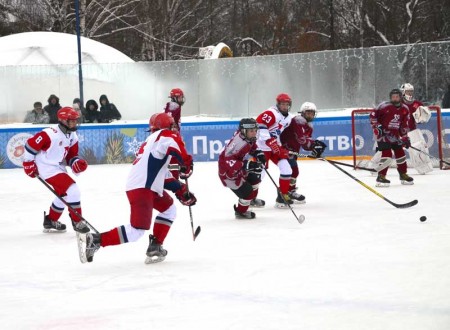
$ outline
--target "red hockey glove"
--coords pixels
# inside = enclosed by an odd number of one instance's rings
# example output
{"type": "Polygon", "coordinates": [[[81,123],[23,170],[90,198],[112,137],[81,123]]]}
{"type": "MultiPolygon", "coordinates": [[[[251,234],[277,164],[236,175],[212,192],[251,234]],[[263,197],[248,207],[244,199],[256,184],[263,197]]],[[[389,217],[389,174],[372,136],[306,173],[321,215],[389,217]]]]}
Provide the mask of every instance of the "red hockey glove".
{"type": "Polygon", "coordinates": [[[193,162],[192,157],[193,156],[189,155],[188,156],[184,161],[184,165],[180,166],[180,170],[179,177],[184,180],[188,178],[192,175],[193,171],[193,162]]]}
{"type": "Polygon", "coordinates": [[[280,152],[280,146],[278,144],[276,139],[274,138],[270,138],[265,142],[267,146],[271,149],[274,154],[279,154],[280,152]]]}
{"type": "Polygon", "coordinates": [[[38,171],[36,164],[34,160],[30,161],[24,161],[23,164],[23,168],[26,174],[31,177],[33,178],[37,176],[39,174],[38,171]]]}
{"type": "Polygon", "coordinates": [[[76,174],[80,173],[86,170],[88,166],[88,164],[85,159],[78,158],[72,163],[71,167],[73,172],[76,174]]]}
{"type": "Polygon", "coordinates": [[[197,200],[193,193],[188,191],[187,188],[188,187],[184,184],[181,184],[181,188],[175,192],[175,195],[182,205],[191,206],[195,205],[197,200]]]}
{"type": "Polygon", "coordinates": [[[280,151],[278,155],[280,159],[289,159],[290,155],[289,150],[286,149],[282,147],[280,147],[280,151]]]}
{"type": "Polygon", "coordinates": [[[375,127],[374,128],[373,130],[374,134],[376,137],[380,137],[384,135],[383,129],[381,124],[380,124],[375,127]]]}
{"type": "Polygon", "coordinates": [[[402,138],[401,136],[401,141],[404,147],[407,149],[410,147],[411,147],[411,142],[409,137],[407,136],[403,136],[402,138]]]}

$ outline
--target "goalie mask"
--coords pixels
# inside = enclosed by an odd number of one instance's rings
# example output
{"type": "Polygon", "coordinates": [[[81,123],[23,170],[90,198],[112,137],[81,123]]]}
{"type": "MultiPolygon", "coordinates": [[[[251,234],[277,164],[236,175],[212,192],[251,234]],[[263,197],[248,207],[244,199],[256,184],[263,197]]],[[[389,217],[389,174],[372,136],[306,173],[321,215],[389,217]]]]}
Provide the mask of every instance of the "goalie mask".
{"type": "Polygon", "coordinates": [[[255,119],[251,118],[243,118],[239,123],[239,131],[242,138],[249,142],[255,142],[257,138],[258,125],[255,119]]]}
{"type": "Polygon", "coordinates": [[[316,116],[317,112],[317,109],[315,104],[311,102],[305,102],[301,105],[300,112],[299,112],[303,118],[304,117],[307,122],[312,122],[316,116]]]}
{"type": "Polygon", "coordinates": [[[64,107],[60,109],[59,109],[57,113],[58,124],[62,132],[65,134],[76,131],[78,128],[78,119],[80,118],[80,114],[72,108],[70,107],[64,107]]]}
{"type": "Polygon", "coordinates": [[[186,99],[185,100],[184,92],[179,88],[175,88],[170,91],[170,95],[171,101],[176,103],[180,105],[181,106],[184,104],[186,99]]]}
{"type": "Polygon", "coordinates": [[[409,83],[404,83],[406,84],[401,85],[400,90],[401,90],[403,99],[407,102],[412,102],[414,99],[414,89],[413,85],[409,83]]]}
{"type": "Polygon", "coordinates": [[[285,93],[281,93],[276,97],[277,107],[278,109],[285,118],[288,114],[292,105],[292,101],[291,97],[287,94],[285,93]]]}

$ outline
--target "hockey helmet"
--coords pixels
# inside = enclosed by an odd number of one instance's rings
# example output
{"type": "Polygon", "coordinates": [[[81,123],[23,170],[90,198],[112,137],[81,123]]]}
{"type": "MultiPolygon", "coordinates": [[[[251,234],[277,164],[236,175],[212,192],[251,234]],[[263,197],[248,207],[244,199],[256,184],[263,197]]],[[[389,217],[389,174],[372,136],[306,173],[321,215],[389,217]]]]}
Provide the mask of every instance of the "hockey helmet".
{"type": "Polygon", "coordinates": [[[286,117],[292,105],[292,101],[291,97],[287,94],[286,93],[282,93],[278,95],[277,95],[276,99],[277,105],[278,110],[286,117]],[[282,109],[281,105],[280,107],[281,103],[287,103],[288,105],[287,109],[283,107],[282,109]]]}
{"type": "Polygon", "coordinates": [[[390,93],[389,92],[390,102],[397,107],[399,107],[401,105],[402,93],[399,89],[395,88],[397,89],[392,89],[390,93]],[[399,96],[399,100],[394,100],[392,99],[393,95],[397,95],[399,96]]]}
{"type": "Polygon", "coordinates": [[[414,98],[414,87],[412,84],[408,83],[405,83],[401,85],[400,90],[402,94],[403,99],[408,102],[412,102],[414,98]]]}
{"type": "Polygon", "coordinates": [[[255,119],[251,118],[244,118],[240,120],[239,125],[239,130],[242,137],[246,140],[250,142],[252,142],[256,141],[256,134],[253,136],[249,137],[249,130],[253,129],[256,132],[258,129],[258,125],[255,119]]]}
{"type": "Polygon", "coordinates": [[[62,131],[66,134],[69,132],[77,131],[78,127],[78,119],[80,118],[80,114],[71,107],[64,107],[60,109],[59,109],[57,113],[57,117],[59,125],[62,131]],[[69,123],[69,121],[74,121],[74,123],[69,123]]]}
{"type": "Polygon", "coordinates": [[[311,102],[304,102],[301,106],[300,111],[299,113],[305,118],[307,122],[309,122],[313,121],[316,116],[317,112],[317,108],[315,104],[311,102]]]}
{"type": "Polygon", "coordinates": [[[169,96],[173,102],[177,103],[181,106],[184,104],[186,99],[185,100],[184,92],[179,88],[175,88],[170,91],[170,95],[169,96]]]}
{"type": "Polygon", "coordinates": [[[149,131],[154,132],[158,130],[165,129],[171,129],[175,124],[173,117],[166,113],[156,113],[151,116],[149,122],[149,131]]]}

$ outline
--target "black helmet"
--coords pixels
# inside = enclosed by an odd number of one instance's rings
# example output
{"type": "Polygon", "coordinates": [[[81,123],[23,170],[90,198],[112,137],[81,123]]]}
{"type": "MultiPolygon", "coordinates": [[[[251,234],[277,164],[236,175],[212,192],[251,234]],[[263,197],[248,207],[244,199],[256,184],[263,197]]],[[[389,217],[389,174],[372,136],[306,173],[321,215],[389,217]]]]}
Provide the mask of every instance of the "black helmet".
{"type": "Polygon", "coordinates": [[[392,89],[390,93],[389,92],[390,102],[395,106],[400,108],[401,102],[402,101],[396,102],[394,102],[392,100],[392,96],[398,93],[400,100],[402,99],[402,93],[400,89],[394,88],[396,89],[392,89]]]}
{"type": "Polygon", "coordinates": [[[252,142],[256,141],[256,137],[252,138],[248,138],[247,135],[247,129],[258,129],[258,125],[255,119],[251,118],[244,118],[240,120],[239,125],[239,130],[241,134],[244,138],[245,139],[251,142],[252,142]]]}

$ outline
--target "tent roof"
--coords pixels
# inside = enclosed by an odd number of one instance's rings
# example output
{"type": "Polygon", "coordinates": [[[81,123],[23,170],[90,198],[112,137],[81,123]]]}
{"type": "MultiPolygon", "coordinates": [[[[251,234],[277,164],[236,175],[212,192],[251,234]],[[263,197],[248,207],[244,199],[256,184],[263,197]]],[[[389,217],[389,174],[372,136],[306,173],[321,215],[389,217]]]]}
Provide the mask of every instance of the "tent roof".
{"type": "MultiPolygon", "coordinates": [[[[74,64],[78,64],[77,43],[76,35],[53,32],[27,32],[6,36],[0,38],[0,66],[16,65],[45,65],[74,64]]],[[[81,36],[82,63],[129,63],[134,61],[123,53],[105,44],[81,36]]]]}

